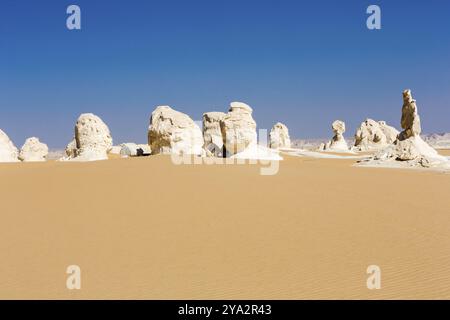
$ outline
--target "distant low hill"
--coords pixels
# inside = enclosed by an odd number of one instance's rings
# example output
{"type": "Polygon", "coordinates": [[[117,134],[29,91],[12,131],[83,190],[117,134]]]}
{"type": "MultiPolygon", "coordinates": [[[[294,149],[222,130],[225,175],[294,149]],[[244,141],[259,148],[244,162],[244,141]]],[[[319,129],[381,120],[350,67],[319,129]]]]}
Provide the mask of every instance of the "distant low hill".
{"type": "MultiPolygon", "coordinates": [[[[424,140],[429,144],[436,149],[450,149],[450,133],[435,133],[431,134],[425,134],[421,135],[424,140]]],[[[317,148],[321,143],[325,143],[330,139],[322,138],[323,139],[317,138],[312,138],[308,139],[292,139],[291,141],[292,147],[296,148],[307,149],[311,150],[317,148]]],[[[353,145],[354,141],[353,137],[346,137],[346,140],[349,146],[353,145]]]]}
{"type": "Polygon", "coordinates": [[[425,141],[436,149],[450,149],[450,133],[441,133],[437,134],[435,133],[433,134],[423,134],[422,137],[425,141]]]}

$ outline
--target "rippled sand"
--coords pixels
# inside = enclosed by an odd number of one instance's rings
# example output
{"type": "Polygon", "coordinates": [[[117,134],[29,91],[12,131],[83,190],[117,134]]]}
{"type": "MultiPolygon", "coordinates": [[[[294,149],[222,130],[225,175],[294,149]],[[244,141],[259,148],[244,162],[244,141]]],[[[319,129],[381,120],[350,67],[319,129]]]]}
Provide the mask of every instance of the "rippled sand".
{"type": "Polygon", "coordinates": [[[260,165],[195,165],[174,166],[168,157],[158,156],[146,158],[121,159],[92,163],[74,163],[0,164],[0,298],[149,299],[307,299],[450,298],[450,174],[421,171],[353,167],[354,159],[322,159],[287,157],[280,164],[279,173],[273,176],[259,175],[260,165]],[[82,289],[69,291],[66,287],[66,267],[73,264],[80,265],[82,272],[82,289]],[[366,285],[366,267],[373,264],[381,266],[381,290],[367,290],[366,285]]]}

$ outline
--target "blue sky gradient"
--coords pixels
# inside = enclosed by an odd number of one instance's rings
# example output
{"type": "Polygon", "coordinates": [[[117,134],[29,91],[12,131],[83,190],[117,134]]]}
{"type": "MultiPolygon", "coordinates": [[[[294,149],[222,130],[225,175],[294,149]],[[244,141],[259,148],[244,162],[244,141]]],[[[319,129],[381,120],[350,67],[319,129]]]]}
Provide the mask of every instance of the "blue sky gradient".
{"type": "Polygon", "coordinates": [[[341,1],[259,0],[114,0],[53,0],[2,0],[0,6],[0,126],[19,147],[28,136],[37,136],[54,148],[63,147],[71,140],[76,119],[82,113],[91,112],[100,116],[110,127],[115,143],[131,141],[145,142],[150,114],[157,105],[169,105],[199,121],[206,111],[226,111],[231,101],[243,101],[252,106],[258,127],[270,129],[275,122],[280,121],[286,124],[294,138],[331,137],[331,121],[342,119],[347,123],[346,137],[351,137],[359,123],[368,117],[385,121],[399,128],[403,89],[411,88],[417,101],[424,132],[450,132],[450,1],[442,0],[413,1],[409,0],[381,1],[346,0],[341,1]],[[80,5],[82,14],[82,30],[72,32],[66,28],[66,7],[71,4],[80,5]],[[366,29],[366,8],[371,4],[380,5],[382,12],[382,29],[373,31],[366,29]]]}

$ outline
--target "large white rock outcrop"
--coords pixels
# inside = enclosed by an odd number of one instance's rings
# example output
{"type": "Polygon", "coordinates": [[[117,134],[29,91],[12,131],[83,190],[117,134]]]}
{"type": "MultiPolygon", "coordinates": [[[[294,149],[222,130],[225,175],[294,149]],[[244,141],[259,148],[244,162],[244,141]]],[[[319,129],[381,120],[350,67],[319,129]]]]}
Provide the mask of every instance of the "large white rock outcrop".
{"type": "Polygon", "coordinates": [[[168,106],[158,106],[152,113],[150,120],[150,125],[148,131],[148,143],[150,146],[152,154],[175,154],[182,155],[184,154],[203,155],[203,135],[198,125],[187,115],[175,110],[168,106]]]}
{"type": "Polygon", "coordinates": [[[39,139],[35,137],[31,137],[26,140],[20,151],[19,156],[19,160],[26,162],[37,162],[46,161],[49,149],[47,145],[39,141],[39,139]]]}
{"type": "Polygon", "coordinates": [[[220,123],[226,115],[225,113],[221,112],[208,112],[203,114],[202,125],[203,123],[203,131],[204,147],[206,151],[217,157],[221,157],[223,154],[223,138],[221,130],[220,123]]]}
{"type": "Polygon", "coordinates": [[[108,159],[107,153],[112,149],[113,142],[109,128],[99,117],[91,113],[83,114],[78,118],[75,127],[75,138],[70,142],[66,148],[66,157],[62,158],[63,161],[91,161],[104,160],[108,159]]]}
{"type": "Polygon", "coordinates": [[[256,145],[257,143],[256,123],[252,117],[252,108],[245,103],[237,102],[231,103],[229,111],[226,115],[220,122],[221,130],[226,153],[227,156],[231,156],[245,150],[245,149],[256,145]]]}
{"type": "Polygon", "coordinates": [[[396,140],[399,133],[394,127],[387,125],[385,121],[376,121],[372,119],[366,119],[360,126],[357,130],[355,134],[355,141],[353,149],[359,151],[364,151],[379,150],[391,144],[396,140]]]}
{"type": "Polygon", "coordinates": [[[274,149],[285,148],[291,148],[291,142],[288,129],[287,126],[279,122],[272,127],[272,128],[269,135],[269,144],[270,148],[274,149]]]}
{"type": "Polygon", "coordinates": [[[319,150],[328,151],[349,151],[349,149],[346,141],[343,135],[343,133],[345,133],[346,128],[344,122],[340,120],[337,120],[332,123],[332,128],[334,135],[330,141],[325,144],[321,144],[319,148],[319,150]]]}
{"type": "Polygon", "coordinates": [[[439,155],[437,151],[427,144],[420,136],[421,130],[420,119],[416,102],[412,97],[410,89],[403,92],[403,102],[401,122],[401,126],[403,130],[398,136],[394,143],[380,152],[370,159],[364,162],[370,165],[385,165],[391,163],[402,163],[407,166],[438,167],[444,166],[447,167],[449,162],[446,157],[439,155]]]}
{"type": "Polygon", "coordinates": [[[18,150],[14,145],[5,132],[3,132],[0,128],[0,162],[18,162],[18,150]]]}

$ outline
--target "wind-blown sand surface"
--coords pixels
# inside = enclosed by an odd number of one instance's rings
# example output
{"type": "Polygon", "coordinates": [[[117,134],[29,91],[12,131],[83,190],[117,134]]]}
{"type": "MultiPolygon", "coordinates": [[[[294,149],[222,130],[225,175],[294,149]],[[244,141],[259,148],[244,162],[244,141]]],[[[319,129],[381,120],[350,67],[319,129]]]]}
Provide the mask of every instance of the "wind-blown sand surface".
{"type": "Polygon", "coordinates": [[[260,165],[173,165],[169,157],[159,156],[88,163],[38,163],[0,164],[0,298],[14,298],[189,299],[249,299],[426,298],[450,298],[450,175],[438,172],[354,167],[355,159],[319,159],[284,156],[278,175],[262,177],[259,173],[260,165]],[[69,291],[66,287],[66,267],[72,264],[80,265],[82,272],[82,289],[69,291]],[[367,290],[366,285],[366,268],[372,264],[380,265],[382,278],[380,290],[367,290]]]}

